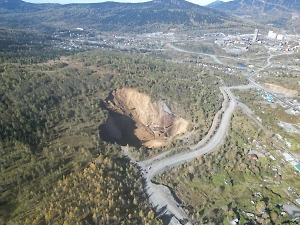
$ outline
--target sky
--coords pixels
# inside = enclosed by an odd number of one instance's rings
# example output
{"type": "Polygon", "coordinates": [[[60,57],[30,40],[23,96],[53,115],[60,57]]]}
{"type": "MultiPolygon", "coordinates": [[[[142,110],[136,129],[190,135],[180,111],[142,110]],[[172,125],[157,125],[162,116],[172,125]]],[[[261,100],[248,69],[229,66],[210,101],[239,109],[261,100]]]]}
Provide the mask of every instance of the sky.
{"type": "MultiPolygon", "coordinates": [[[[25,0],[23,1],[34,3],[58,3],[62,4],[75,3],[92,3],[105,2],[108,0],[25,0]]],[[[203,6],[208,4],[216,0],[186,0],[188,1],[196,4],[201,5],[203,6]]],[[[130,2],[134,3],[139,2],[145,2],[148,0],[110,0],[108,1],[123,2],[130,2]]],[[[226,2],[230,0],[222,0],[226,2]]]]}

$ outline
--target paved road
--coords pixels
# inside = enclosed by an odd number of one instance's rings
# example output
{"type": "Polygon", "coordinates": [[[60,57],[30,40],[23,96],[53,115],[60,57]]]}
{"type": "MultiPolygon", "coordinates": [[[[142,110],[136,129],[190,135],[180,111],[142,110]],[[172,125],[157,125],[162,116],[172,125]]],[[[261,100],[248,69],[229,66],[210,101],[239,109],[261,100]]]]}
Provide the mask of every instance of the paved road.
{"type": "MultiPolygon", "coordinates": [[[[158,174],[163,173],[172,168],[191,161],[197,157],[206,153],[208,153],[216,149],[222,142],[227,133],[227,128],[232,114],[237,104],[236,100],[231,90],[233,88],[221,87],[220,89],[224,97],[224,101],[221,109],[216,115],[210,130],[204,139],[197,144],[191,147],[191,151],[164,158],[168,153],[163,153],[157,157],[145,161],[137,162],[138,166],[142,168],[143,175],[146,181],[145,189],[150,203],[156,210],[156,212],[164,213],[172,217],[169,223],[171,225],[185,224],[189,225],[188,219],[184,211],[175,200],[168,188],[162,185],[158,185],[151,182],[153,177],[158,174]],[[188,222],[183,223],[184,220],[188,222]]],[[[251,84],[246,86],[237,86],[236,89],[245,89],[252,88],[251,84]]],[[[134,163],[136,161],[125,148],[123,148],[125,154],[129,156],[134,163]]]]}
{"type": "Polygon", "coordinates": [[[181,52],[191,53],[201,55],[208,56],[212,58],[215,62],[219,64],[223,64],[217,57],[216,55],[203,53],[196,52],[184,50],[176,47],[168,43],[167,46],[174,49],[175,50],[181,52]]]}
{"type": "MultiPolygon", "coordinates": [[[[260,128],[266,132],[266,134],[270,134],[272,132],[270,132],[257,120],[253,114],[254,114],[252,110],[247,106],[241,102],[239,102],[237,101],[238,106],[243,110],[245,114],[251,118],[260,128]]],[[[232,89],[239,90],[245,90],[253,88],[256,88],[256,86],[249,84],[247,85],[231,87],[227,87],[225,88],[230,90],[231,98],[232,99],[235,101],[236,101],[235,97],[231,92],[232,89]]]]}
{"type": "MultiPolygon", "coordinates": [[[[179,207],[177,202],[175,201],[168,188],[162,185],[157,185],[151,182],[151,179],[156,175],[165,172],[170,169],[186,162],[190,162],[198,156],[208,153],[216,149],[222,142],[227,132],[227,128],[232,114],[236,106],[236,101],[234,101],[232,92],[227,88],[220,88],[220,89],[224,96],[224,101],[218,115],[215,116],[214,122],[204,142],[199,143],[191,148],[191,152],[187,152],[171,156],[167,158],[163,158],[166,154],[164,153],[158,157],[153,158],[145,161],[137,162],[138,166],[141,167],[143,175],[146,181],[145,189],[146,193],[149,197],[149,201],[156,210],[156,212],[164,212],[172,217],[169,223],[170,225],[184,224],[179,221],[187,220],[187,217],[183,209],[179,207]],[[220,122],[218,117],[222,117],[220,122]],[[229,102],[228,99],[232,99],[229,102]],[[219,125],[217,129],[215,128],[219,125]]],[[[123,147],[124,154],[130,157],[133,162],[136,162],[133,156],[129,152],[127,148],[123,147]]],[[[187,225],[192,223],[186,222],[187,225]]]]}
{"type": "MultiPolygon", "coordinates": [[[[222,93],[224,97],[224,100],[222,104],[221,110],[219,110],[216,114],[214,118],[211,126],[209,131],[205,137],[198,143],[193,146],[190,147],[191,150],[196,150],[203,146],[203,145],[207,143],[212,136],[216,130],[219,124],[223,113],[227,106],[228,102],[228,94],[227,96],[228,91],[227,89],[225,93],[225,88],[220,88],[220,90],[222,93]]],[[[232,99],[231,95],[230,98],[232,99]]]]}
{"type": "MultiPolygon", "coordinates": [[[[227,128],[230,121],[231,116],[236,106],[236,102],[232,101],[228,102],[228,96],[233,96],[229,89],[221,89],[224,96],[225,101],[228,104],[223,104],[223,110],[222,119],[217,130],[207,143],[202,147],[197,148],[195,146],[192,148],[194,151],[183,153],[166,158],[160,159],[155,158],[152,162],[148,160],[147,163],[143,162],[138,162],[138,165],[142,167],[144,172],[144,176],[146,180],[146,190],[149,200],[153,207],[156,207],[156,211],[160,211],[165,209],[169,215],[175,215],[172,219],[169,224],[182,224],[178,221],[183,220],[188,218],[185,213],[181,207],[178,207],[178,203],[174,199],[167,188],[161,185],[157,185],[151,182],[151,179],[156,175],[164,172],[174,167],[186,162],[190,162],[198,156],[208,153],[216,149],[222,142],[227,132],[227,128]]],[[[190,224],[188,221],[186,224],[190,224]]]]}
{"type": "Polygon", "coordinates": [[[269,56],[267,59],[267,64],[261,68],[256,71],[257,72],[252,73],[248,76],[246,77],[250,84],[251,84],[257,88],[263,90],[270,95],[275,99],[276,99],[284,104],[285,104],[290,107],[296,111],[298,111],[298,109],[292,104],[277,96],[274,91],[272,91],[268,89],[262,85],[258,84],[252,77],[256,75],[261,71],[265,69],[271,65],[273,63],[269,61],[272,59],[270,58],[277,56],[286,55],[295,54],[293,53],[283,53],[277,54],[275,55],[271,54],[270,49],[268,52],[269,56]]]}
{"type": "MultiPolygon", "coordinates": [[[[252,80],[249,76],[250,85],[234,87],[227,88],[229,87],[220,88],[224,96],[224,103],[223,101],[221,112],[215,116],[214,122],[207,136],[200,142],[192,147],[190,152],[187,152],[164,158],[167,154],[167,152],[148,160],[140,162],[137,162],[138,166],[142,169],[143,175],[146,181],[145,189],[151,205],[155,208],[156,212],[160,212],[160,214],[165,214],[172,217],[168,224],[174,225],[183,224],[191,225],[191,224],[188,220],[185,212],[174,199],[168,188],[162,185],[158,185],[151,182],[151,179],[156,175],[165,172],[170,169],[186,162],[190,162],[198,156],[208,153],[216,149],[222,142],[227,133],[227,129],[231,116],[237,105],[237,102],[235,97],[231,91],[231,89],[244,89],[256,87],[263,88],[252,80]],[[217,120],[220,116],[222,121],[217,120]],[[185,220],[188,222],[183,222],[185,220]]],[[[210,56],[216,63],[223,64],[223,63],[219,61],[215,55],[206,54],[182,50],[171,45],[169,47],[181,52],[200,54],[210,56]]],[[[245,111],[247,115],[252,116],[248,109],[242,104],[238,105],[245,111]]],[[[123,146],[124,154],[129,156],[135,163],[135,159],[130,154],[123,146]]],[[[263,68],[267,67],[271,64],[269,60],[273,56],[269,56],[267,65],[263,68]]]]}
{"type": "MultiPolygon", "coordinates": [[[[222,142],[227,133],[227,128],[232,114],[236,106],[239,105],[247,115],[256,121],[256,120],[251,114],[249,110],[245,105],[238,103],[235,97],[231,91],[233,89],[243,90],[256,87],[250,84],[250,85],[231,87],[225,87],[220,89],[224,96],[224,103],[223,101],[221,112],[223,112],[221,121],[217,130],[212,137],[210,131],[207,136],[209,140],[205,140],[205,143],[200,144],[201,142],[191,148],[192,151],[179,154],[166,158],[156,157],[146,161],[138,162],[138,165],[144,170],[144,177],[146,180],[146,192],[149,197],[149,201],[156,210],[173,216],[169,224],[173,225],[184,224],[179,221],[187,220],[187,217],[184,211],[174,199],[168,188],[161,185],[157,185],[151,182],[151,179],[156,175],[166,172],[172,168],[180,165],[186,162],[190,162],[198,156],[208,153],[216,149],[222,142]],[[230,100],[228,103],[228,97],[230,100]]],[[[185,224],[191,224],[189,221],[185,224]]],[[[216,129],[210,129],[214,131],[216,129]]]]}

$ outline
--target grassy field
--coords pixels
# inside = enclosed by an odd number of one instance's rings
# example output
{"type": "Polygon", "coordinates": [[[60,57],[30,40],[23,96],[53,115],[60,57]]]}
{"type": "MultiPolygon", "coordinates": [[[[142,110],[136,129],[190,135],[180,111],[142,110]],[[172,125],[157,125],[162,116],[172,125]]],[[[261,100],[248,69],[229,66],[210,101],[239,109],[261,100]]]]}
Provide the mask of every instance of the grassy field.
{"type": "MultiPolygon", "coordinates": [[[[255,79],[262,84],[267,83],[275,84],[290,90],[297,90],[299,94],[300,90],[300,84],[299,86],[298,82],[300,79],[298,76],[299,72],[297,71],[292,71],[287,69],[281,68],[272,68],[265,71],[260,72],[261,77],[255,79]]],[[[300,98],[297,96],[293,97],[296,98],[300,98]]]]}
{"type": "Polygon", "coordinates": [[[255,117],[258,117],[262,119],[262,124],[270,131],[275,134],[280,134],[284,138],[292,143],[291,151],[298,154],[300,153],[300,147],[299,134],[288,132],[280,126],[278,124],[279,121],[285,122],[287,123],[296,124],[300,123],[300,116],[288,114],[285,112],[288,108],[284,108],[277,104],[273,108],[259,95],[257,91],[252,90],[246,92],[238,91],[234,92],[241,98],[239,100],[247,105],[251,109],[255,111],[255,117]]]}

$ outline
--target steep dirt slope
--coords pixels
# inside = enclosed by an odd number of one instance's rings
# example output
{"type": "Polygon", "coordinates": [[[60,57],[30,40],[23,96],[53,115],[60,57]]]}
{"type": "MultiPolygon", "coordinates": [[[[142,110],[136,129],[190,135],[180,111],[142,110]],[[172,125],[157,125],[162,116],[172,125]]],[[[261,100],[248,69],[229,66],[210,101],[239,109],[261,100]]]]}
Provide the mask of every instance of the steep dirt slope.
{"type": "Polygon", "coordinates": [[[122,144],[127,144],[135,146],[143,145],[151,148],[165,145],[175,136],[186,132],[188,127],[188,122],[182,118],[175,116],[164,102],[161,101],[151,102],[150,97],[133,89],[127,88],[118,89],[111,92],[105,103],[109,113],[109,118],[102,128],[102,134],[112,141],[116,141],[122,144]]]}
{"type": "Polygon", "coordinates": [[[281,86],[268,83],[265,83],[264,86],[269,89],[275,92],[289,95],[297,95],[298,93],[298,91],[296,90],[292,90],[285,88],[281,86]]]}

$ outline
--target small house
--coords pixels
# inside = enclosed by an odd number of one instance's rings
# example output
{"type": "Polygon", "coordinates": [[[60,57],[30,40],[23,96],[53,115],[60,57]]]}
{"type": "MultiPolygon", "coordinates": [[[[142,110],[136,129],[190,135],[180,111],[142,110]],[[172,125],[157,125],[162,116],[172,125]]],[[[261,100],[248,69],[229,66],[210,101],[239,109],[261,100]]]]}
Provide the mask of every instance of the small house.
{"type": "Polygon", "coordinates": [[[255,154],[248,154],[248,157],[253,160],[258,160],[258,156],[255,154]]]}

